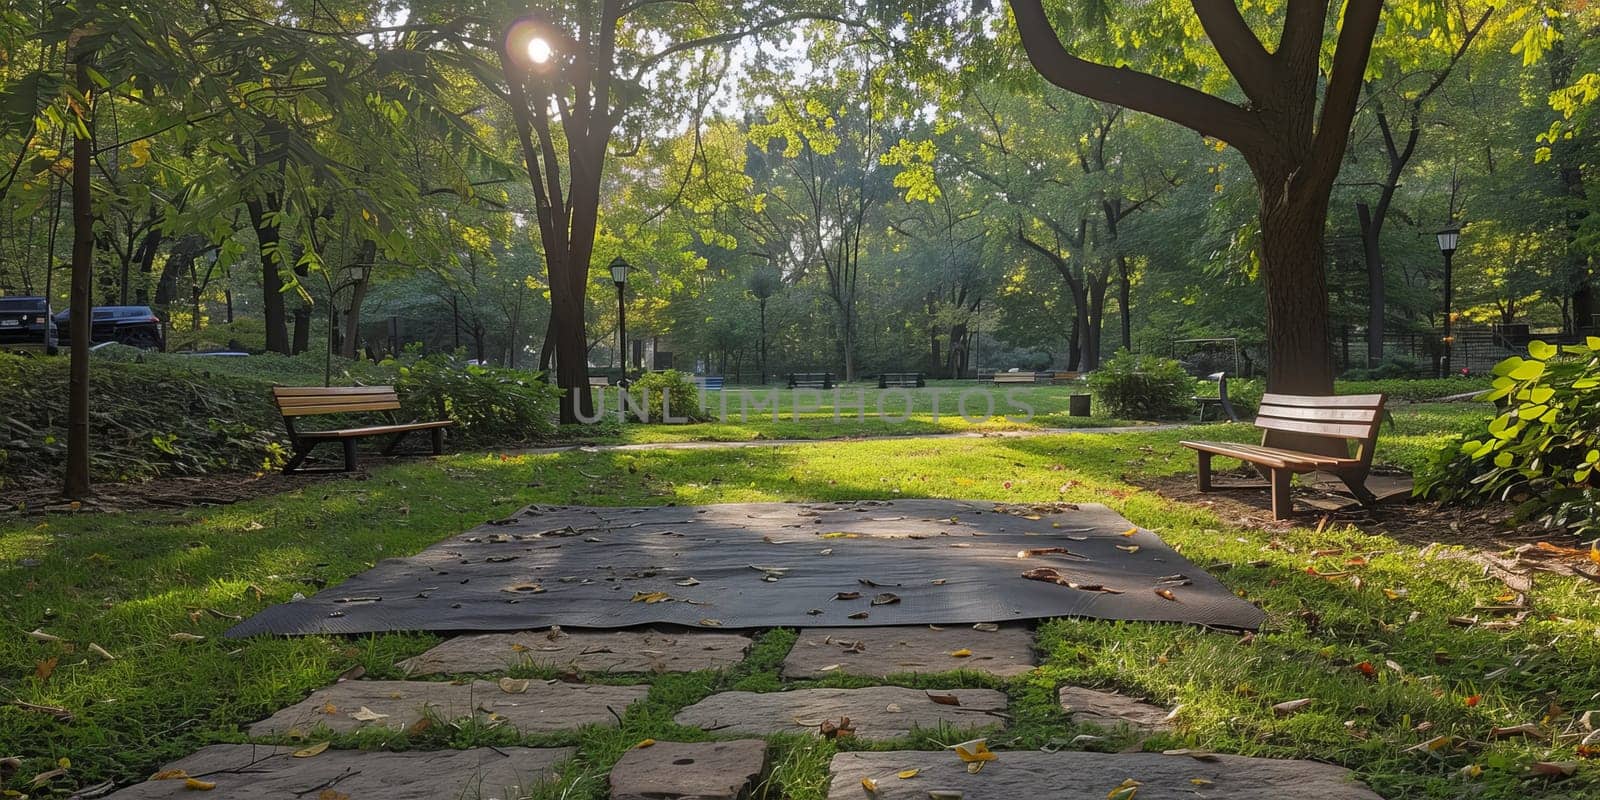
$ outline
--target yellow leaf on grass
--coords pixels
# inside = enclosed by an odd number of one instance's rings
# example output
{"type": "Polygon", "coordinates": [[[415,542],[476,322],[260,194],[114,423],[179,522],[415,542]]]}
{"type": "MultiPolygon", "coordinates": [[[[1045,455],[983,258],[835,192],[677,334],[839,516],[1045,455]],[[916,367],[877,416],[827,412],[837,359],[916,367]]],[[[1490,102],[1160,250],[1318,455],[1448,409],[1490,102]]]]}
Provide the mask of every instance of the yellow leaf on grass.
{"type": "Polygon", "coordinates": [[[317,756],[328,749],[331,743],[327,740],[293,752],[292,756],[296,758],[308,758],[317,756]]]}
{"type": "Polygon", "coordinates": [[[1137,534],[1139,529],[1136,527],[1132,527],[1121,533],[1122,536],[1127,537],[1131,537],[1137,534]]]}
{"type": "Polygon", "coordinates": [[[986,762],[996,760],[998,756],[987,748],[987,738],[980,738],[949,746],[967,766],[969,773],[977,773],[986,762]]]}
{"type": "Polygon", "coordinates": [[[964,648],[951,652],[949,656],[956,658],[963,658],[970,657],[972,654],[971,649],[964,648]]]}
{"type": "Polygon", "coordinates": [[[910,779],[915,777],[919,774],[920,770],[916,768],[903,770],[897,773],[897,777],[902,780],[910,779]]]}
{"type": "Polygon", "coordinates": [[[1600,564],[1600,540],[1595,540],[1597,541],[1591,544],[1591,548],[1588,554],[1589,559],[1593,562],[1600,564]]]}
{"type": "Polygon", "coordinates": [[[657,743],[653,738],[646,738],[637,743],[635,747],[638,749],[642,749],[650,747],[657,743]]]}
{"type": "Polygon", "coordinates": [[[185,782],[185,788],[189,790],[208,791],[216,788],[217,783],[205,781],[194,778],[187,778],[185,782]]]}

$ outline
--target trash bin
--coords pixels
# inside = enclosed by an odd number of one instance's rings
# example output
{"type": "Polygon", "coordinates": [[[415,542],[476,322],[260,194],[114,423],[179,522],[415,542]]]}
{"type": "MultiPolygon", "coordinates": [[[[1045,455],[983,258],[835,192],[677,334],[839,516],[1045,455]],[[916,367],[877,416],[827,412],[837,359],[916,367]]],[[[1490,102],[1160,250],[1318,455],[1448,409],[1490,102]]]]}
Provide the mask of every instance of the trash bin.
{"type": "Polygon", "coordinates": [[[1091,415],[1091,394],[1074,394],[1069,396],[1069,415],[1073,417],[1087,417],[1091,415]]]}

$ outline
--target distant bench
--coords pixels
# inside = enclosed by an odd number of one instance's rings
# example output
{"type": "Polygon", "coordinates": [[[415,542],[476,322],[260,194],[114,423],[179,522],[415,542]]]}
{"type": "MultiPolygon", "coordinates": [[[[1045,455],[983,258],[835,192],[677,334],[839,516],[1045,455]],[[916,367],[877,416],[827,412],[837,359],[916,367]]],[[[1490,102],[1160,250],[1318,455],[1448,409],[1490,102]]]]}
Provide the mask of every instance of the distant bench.
{"type": "Polygon", "coordinates": [[[611,384],[608,376],[602,375],[591,375],[588,379],[588,386],[597,388],[608,387],[612,385],[611,384]]]}
{"type": "Polygon", "coordinates": [[[703,376],[694,378],[694,382],[705,390],[710,391],[721,391],[724,387],[724,377],[720,376],[703,376]]]}
{"type": "Polygon", "coordinates": [[[1329,455],[1265,446],[1265,434],[1262,445],[1198,441],[1184,441],[1179,444],[1198,451],[1198,479],[1200,492],[1212,491],[1212,456],[1223,456],[1252,464],[1270,477],[1272,511],[1276,519],[1288,519],[1292,510],[1290,483],[1293,474],[1324,472],[1339,477],[1361,503],[1372,503],[1376,498],[1364,485],[1370,469],[1384,408],[1385,395],[1309,396],[1266,394],[1262,399],[1255,425],[1267,432],[1276,431],[1336,440],[1338,444],[1328,449],[1342,451],[1345,455],[1329,455]],[[1353,456],[1348,450],[1352,441],[1357,445],[1353,456]]]}
{"type": "Polygon", "coordinates": [[[997,372],[992,377],[992,382],[996,384],[1032,384],[1038,381],[1035,372],[997,372]]]}
{"type": "Polygon", "coordinates": [[[883,373],[879,374],[878,388],[883,389],[894,387],[901,388],[918,388],[927,386],[923,373],[919,373],[883,373]]]}
{"type": "Polygon", "coordinates": [[[390,455],[410,432],[426,430],[431,432],[432,452],[437,455],[443,452],[443,429],[454,424],[448,420],[424,422],[396,423],[393,412],[402,408],[393,386],[367,386],[363,387],[273,387],[274,402],[282,416],[292,445],[292,455],[282,471],[286,474],[297,472],[312,450],[319,444],[336,441],[343,443],[345,471],[355,471],[357,464],[356,442],[360,439],[374,436],[393,435],[393,439],[383,450],[383,455],[390,455]],[[294,419],[306,416],[379,412],[389,424],[315,431],[298,431],[294,419]]]}
{"type": "Polygon", "coordinates": [[[792,389],[799,388],[825,390],[833,389],[835,385],[834,373],[829,372],[820,373],[789,373],[787,381],[787,388],[792,389]]]}

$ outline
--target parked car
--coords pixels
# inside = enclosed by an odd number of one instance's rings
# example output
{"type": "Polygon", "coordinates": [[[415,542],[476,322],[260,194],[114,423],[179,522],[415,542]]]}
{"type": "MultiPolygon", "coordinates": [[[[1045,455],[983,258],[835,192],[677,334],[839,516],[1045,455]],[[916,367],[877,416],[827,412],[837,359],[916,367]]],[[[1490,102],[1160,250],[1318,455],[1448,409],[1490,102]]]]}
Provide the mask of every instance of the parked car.
{"type": "MultiPolygon", "coordinates": [[[[134,347],[161,351],[165,349],[165,339],[162,321],[149,306],[102,306],[91,309],[91,344],[115,342],[134,347]]],[[[59,338],[62,345],[70,344],[70,311],[63,311],[55,316],[59,338]]]]}
{"type": "Polygon", "coordinates": [[[13,297],[0,297],[0,349],[29,348],[42,348],[46,354],[56,355],[58,346],[57,324],[52,316],[48,299],[44,297],[17,296],[13,297]]]}

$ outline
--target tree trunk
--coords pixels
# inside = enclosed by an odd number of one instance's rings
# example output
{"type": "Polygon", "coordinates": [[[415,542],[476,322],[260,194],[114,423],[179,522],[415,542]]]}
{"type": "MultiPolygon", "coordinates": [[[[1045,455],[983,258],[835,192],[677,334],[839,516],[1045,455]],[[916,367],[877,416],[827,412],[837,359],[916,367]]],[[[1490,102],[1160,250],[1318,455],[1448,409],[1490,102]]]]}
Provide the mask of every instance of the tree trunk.
{"type": "Polygon", "coordinates": [[[1131,351],[1132,347],[1131,334],[1131,286],[1130,271],[1127,256],[1123,254],[1118,254],[1119,282],[1119,294],[1118,299],[1121,312],[1121,329],[1122,348],[1131,351]]]}
{"type": "Polygon", "coordinates": [[[1101,277],[1092,277],[1088,282],[1085,293],[1089,311],[1085,318],[1084,353],[1081,369],[1085,371],[1094,371],[1099,367],[1102,350],[1105,300],[1109,283],[1101,277]]]}
{"type": "MultiPolygon", "coordinates": [[[[81,120],[89,135],[74,137],[71,200],[74,230],[72,253],[70,299],[70,347],[67,460],[62,494],[69,499],[83,499],[91,494],[89,442],[89,372],[94,246],[91,174],[95,128],[92,105],[82,112],[81,120]]],[[[94,54],[86,48],[74,54],[76,87],[83,96],[92,97],[93,87],[90,64],[94,54]]]]}
{"type": "Polygon", "coordinates": [[[359,351],[361,310],[369,285],[368,278],[359,278],[352,283],[350,301],[344,316],[340,353],[344,358],[357,359],[359,351]]]}
{"type": "MultiPolygon", "coordinates": [[[[291,353],[286,322],[286,309],[283,297],[283,285],[280,272],[281,246],[279,226],[276,221],[268,222],[268,212],[278,211],[275,200],[270,198],[267,204],[257,197],[246,200],[246,205],[258,243],[262,268],[262,307],[265,326],[265,346],[268,351],[287,355],[291,353]]],[[[272,215],[271,219],[276,220],[278,216],[272,215]]]]}
{"type": "Polygon", "coordinates": [[[160,228],[153,225],[142,242],[138,257],[140,272],[143,277],[136,294],[136,302],[141,305],[150,303],[150,279],[153,272],[153,263],[163,238],[160,228]]]}
{"type": "Polygon", "coordinates": [[[1375,368],[1381,364],[1384,355],[1383,344],[1385,324],[1386,283],[1379,239],[1382,223],[1375,219],[1366,203],[1356,203],[1363,247],[1368,285],[1367,368],[1375,368]]]}
{"type": "Polygon", "coordinates": [[[1328,318],[1328,302],[1324,266],[1324,227],[1326,216],[1326,192],[1322,203],[1280,202],[1282,195],[1266,187],[1284,184],[1262,178],[1261,253],[1267,301],[1268,383],[1274,392],[1315,395],[1333,394],[1333,370],[1326,322],[1328,318]]]}

